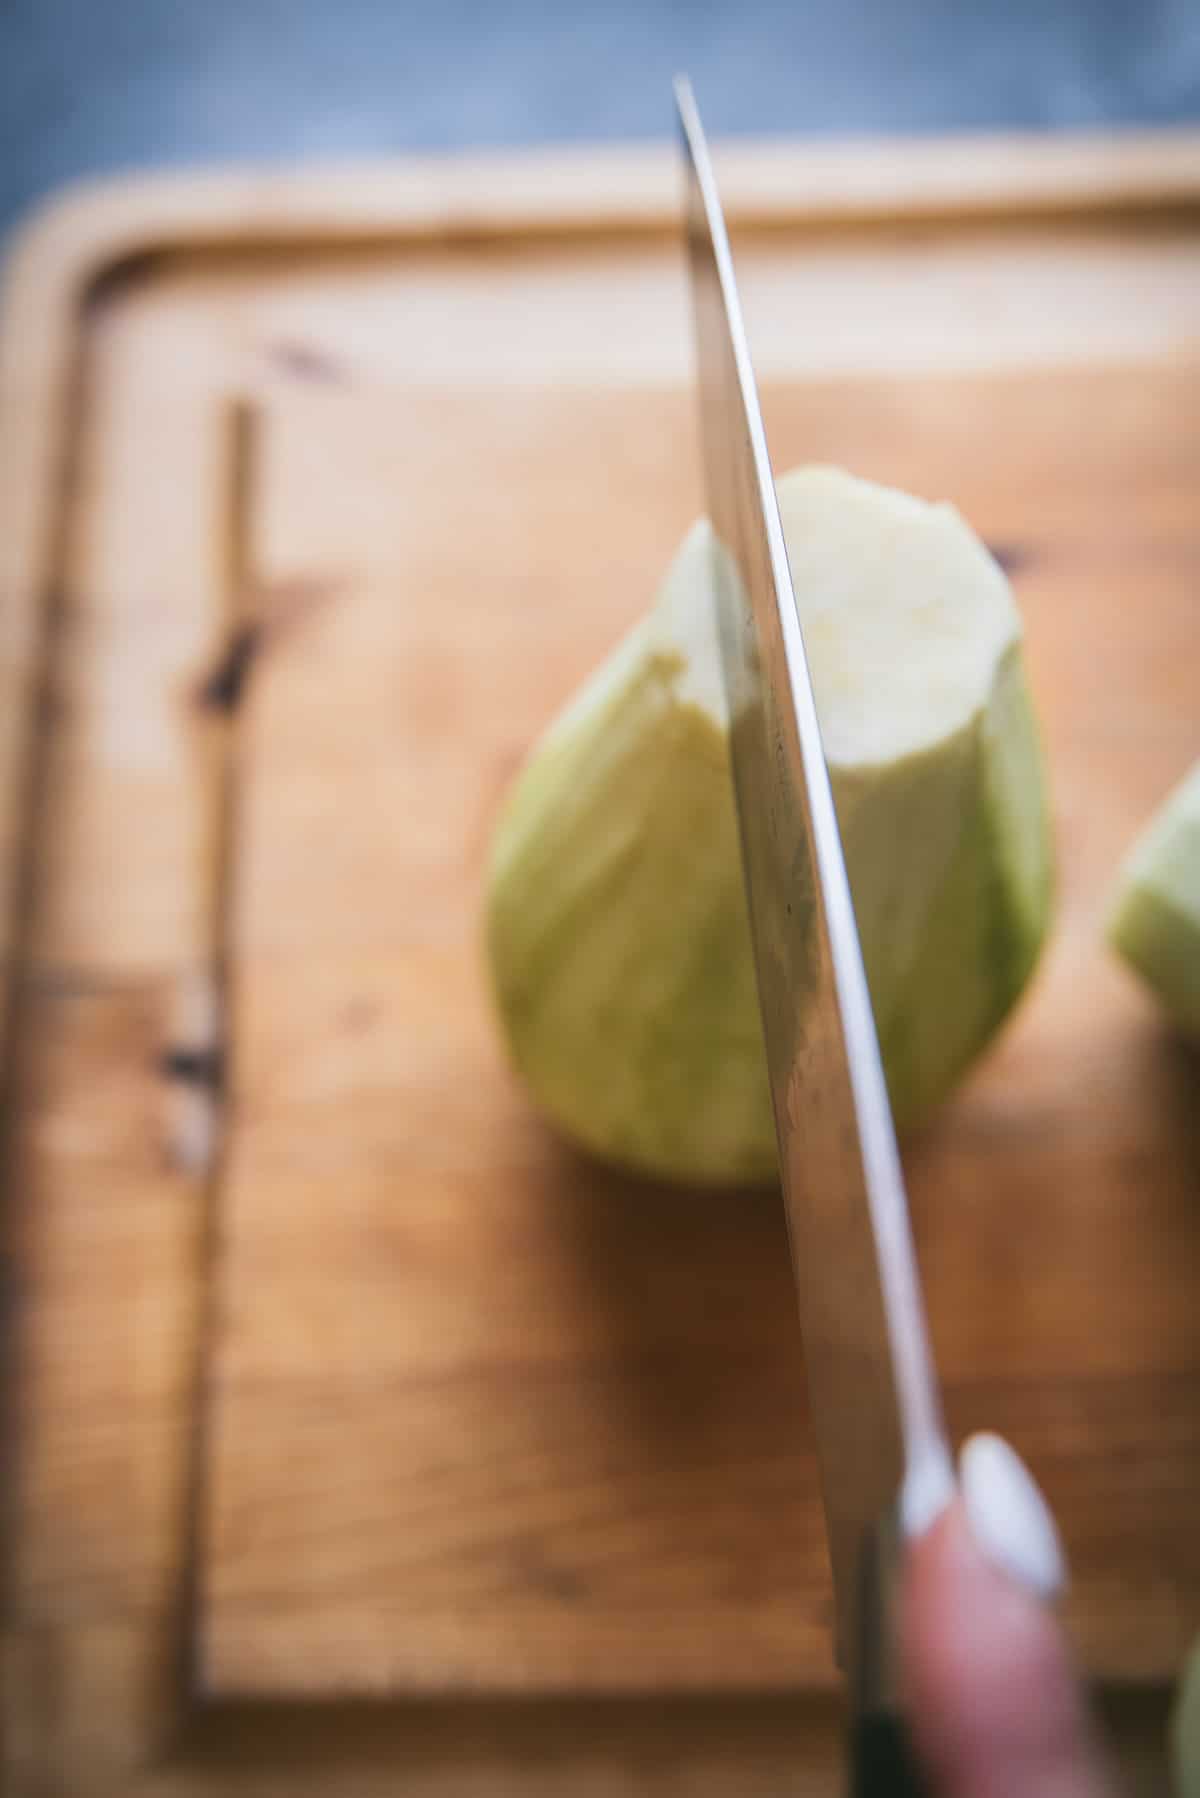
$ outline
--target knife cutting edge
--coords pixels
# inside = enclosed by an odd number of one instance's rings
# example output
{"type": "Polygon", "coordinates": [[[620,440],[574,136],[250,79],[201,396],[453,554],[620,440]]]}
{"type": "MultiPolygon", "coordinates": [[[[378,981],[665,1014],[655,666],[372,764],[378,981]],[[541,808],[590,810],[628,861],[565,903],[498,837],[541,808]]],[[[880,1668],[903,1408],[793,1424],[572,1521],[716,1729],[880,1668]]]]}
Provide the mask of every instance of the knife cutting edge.
{"type": "MultiPolygon", "coordinates": [[[[896,1529],[916,1529],[939,1512],[955,1482],[934,1375],[897,1144],[728,238],[704,134],[690,84],[681,77],[675,88],[687,173],[687,243],[696,336],[704,475],[714,541],[714,583],[746,893],[834,1583],[837,1655],[848,1674],[859,1721],[895,1716],[894,1666],[888,1634],[890,1570],[896,1529]]],[[[900,1742],[870,1729],[855,1747],[856,1790],[917,1790],[900,1742]]]]}

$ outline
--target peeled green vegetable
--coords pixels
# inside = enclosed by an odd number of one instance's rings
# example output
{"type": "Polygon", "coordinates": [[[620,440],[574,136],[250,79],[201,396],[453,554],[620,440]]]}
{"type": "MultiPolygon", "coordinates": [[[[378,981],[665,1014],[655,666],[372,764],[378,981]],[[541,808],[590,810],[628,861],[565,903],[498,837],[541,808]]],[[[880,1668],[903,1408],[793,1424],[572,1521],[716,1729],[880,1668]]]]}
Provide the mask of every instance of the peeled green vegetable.
{"type": "Polygon", "coordinates": [[[1120,873],[1109,922],[1109,938],[1116,949],[1153,990],[1177,1025],[1189,1034],[1200,1035],[1200,766],[1198,762],[1164,803],[1130,853],[1120,873]]]}
{"type": "MultiPolygon", "coordinates": [[[[519,775],[496,830],[487,890],[487,943],[497,1007],[514,1061],[545,1113],[595,1153],[661,1177],[716,1183],[772,1178],[777,1162],[740,866],[710,581],[712,533],[702,522],[685,538],[653,608],[560,715],[519,775]]],[[[1026,982],[1046,929],[1051,901],[1050,843],[1042,762],[1021,659],[1019,619],[1002,571],[956,513],[821,467],[786,476],[778,492],[891,1096],[899,1123],[915,1120],[941,1099],[1003,1019],[1026,982]]]]}
{"type": "Polygon", "coordinates": [[[1171,1718],[1171,1748],[1178,1798],[1200,1798],[1200,1638],[1197,1638],[1183,1672],[1171,1718]]]}

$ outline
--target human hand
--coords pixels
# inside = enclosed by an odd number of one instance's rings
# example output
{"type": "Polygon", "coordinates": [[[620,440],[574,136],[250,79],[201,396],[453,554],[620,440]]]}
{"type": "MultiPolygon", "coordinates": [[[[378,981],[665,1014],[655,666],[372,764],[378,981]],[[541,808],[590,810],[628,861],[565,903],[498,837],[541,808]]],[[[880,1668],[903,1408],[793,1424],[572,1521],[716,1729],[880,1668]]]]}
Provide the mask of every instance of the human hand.
{"type": "Polygon", "coordinates": [[[1064,1582],[1065,1571],[1054,1523],[1037,1487],[1015,1453],[996,1436],[976,1436],[965,1445],[960,1461],[960,1492],[930,1527],[909,1546],[902,1583],[899,1624],[910,1733],[936,1798],[1116,1798],[1117,1782],[1096,1734],[1063,1631],[1049,1602],[1064,1582]]]}

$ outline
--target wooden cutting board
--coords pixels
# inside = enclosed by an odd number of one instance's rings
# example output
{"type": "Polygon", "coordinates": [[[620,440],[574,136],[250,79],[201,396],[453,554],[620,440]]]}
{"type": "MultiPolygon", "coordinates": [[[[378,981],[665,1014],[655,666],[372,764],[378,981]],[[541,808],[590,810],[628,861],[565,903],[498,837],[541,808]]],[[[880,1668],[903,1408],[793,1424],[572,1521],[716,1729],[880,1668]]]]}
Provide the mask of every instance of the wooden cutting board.
{"type": "MultiPolygon", "coordinates": [[[[836,1789],[828,1582],[781,1221],[771,1195],[700,1196],[623,1181],[553,1141],[503,1066],[483,996],[477,934],[480,873],[500,793],[537,729],[650,596],[698,497],[670,161],[428,169],[358,182],[169,184],[75,204],[22,252],[0,341],[1,401],[31,421],[2,481],[12,864],[9,1178],[16,1285],[4,1744],[14,1791],[376,1790],[621,1791],[836,1789]]],[[[956,502],[1013,566],[1055,780],[1060,921],[1033,994],[999,1047],[908,1157],[919,1246],[954,1427],[1001,1427],[1028,1454],[1057,1507],[1076,1575],[1069,1620],[1135,1763],[1157,1779],[1165,1689],[1200,1614],[1200,1155],[1195,1068],[1099,942],[1104,885],[1137,824],[1197,751],[1200,158],[1192,140],[1046,152],[743,153],[726,175],[777,464],[817,455],[956,502]]]]}

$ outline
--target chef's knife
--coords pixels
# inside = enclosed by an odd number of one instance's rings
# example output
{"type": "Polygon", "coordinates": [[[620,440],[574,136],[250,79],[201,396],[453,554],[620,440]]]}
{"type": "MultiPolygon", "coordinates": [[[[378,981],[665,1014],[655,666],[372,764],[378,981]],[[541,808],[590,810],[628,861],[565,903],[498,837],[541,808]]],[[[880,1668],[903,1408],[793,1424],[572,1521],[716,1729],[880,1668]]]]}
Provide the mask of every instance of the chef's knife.
{"type": "Polygon", "coordinates": [[[850,1679],[852,1786],[862,1795],[919,1791],[897,1709],[890,1625],[890,1576],[897,1529],[932,1515],[953,1489],[953,1475],[933,1372],[903,1180],[838,827],[724,219],[691,85],[680,79],[676,94],[687,173],[687,243],[695,323],[704,475],[714,539],[713,568],[744,876],[834,1583],[837,1654],[850,1679]]]}

